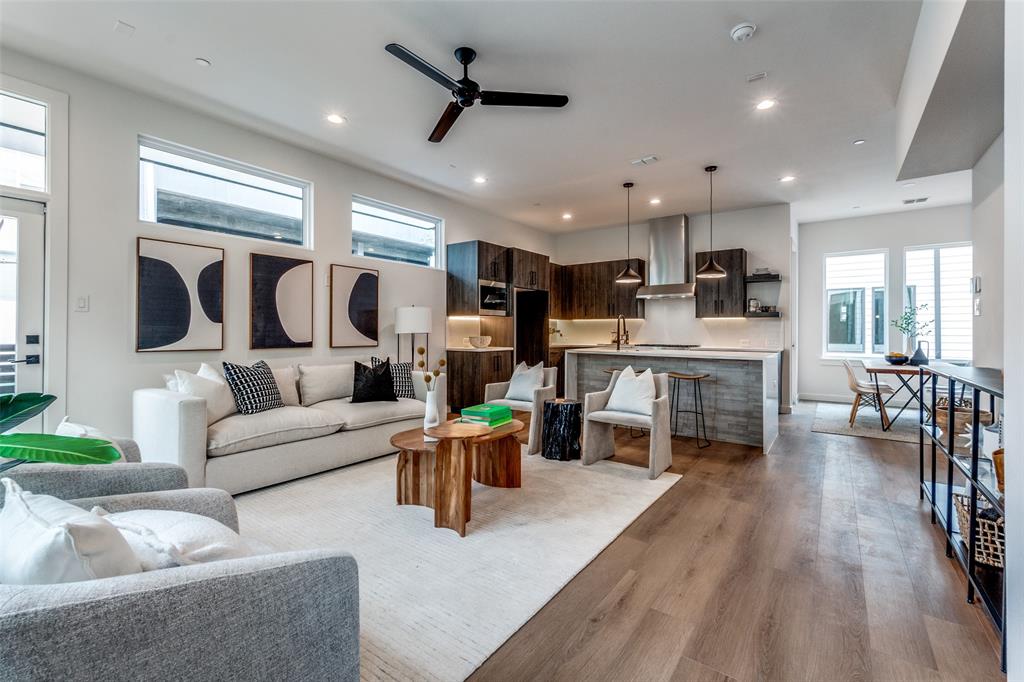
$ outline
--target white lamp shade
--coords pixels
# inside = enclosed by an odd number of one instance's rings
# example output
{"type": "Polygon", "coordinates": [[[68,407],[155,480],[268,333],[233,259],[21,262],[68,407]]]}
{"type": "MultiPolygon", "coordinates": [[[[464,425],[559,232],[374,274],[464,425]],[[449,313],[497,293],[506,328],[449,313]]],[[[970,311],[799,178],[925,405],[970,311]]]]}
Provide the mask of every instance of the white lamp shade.
{"type": "Polygon", "coordinates": [[[405,306],[396,308],[395,319],[395,334],[409,334],[430,333],[432,329],[432,312],[430,307],[422,306],[405,306]]]}

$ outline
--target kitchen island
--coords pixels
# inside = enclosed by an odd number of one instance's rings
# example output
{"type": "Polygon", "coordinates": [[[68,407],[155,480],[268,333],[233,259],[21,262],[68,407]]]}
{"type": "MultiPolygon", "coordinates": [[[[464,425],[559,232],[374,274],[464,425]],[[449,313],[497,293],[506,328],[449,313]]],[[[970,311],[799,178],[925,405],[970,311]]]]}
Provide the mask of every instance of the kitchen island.
{"type": "MultiPolygon", "coordinates": [[[[700,382],[708,436],[712,440],[758,446],[765,453],[769,452],[778,435],[779,392],[781,352],[765,351],[722,351],[702,349],[683,350],[669,349],[598,347],[566,350],[566,396],[580,400],[588,393],[604,390],[610,380],[608,369],[621,369],[630,364],[637,372],[650,368],[656,373],[674,371],[688,373],[705,373],[710,376],[700,382]]],[[[679,414],[677,435],[694,437],[693,414],[679,414]]],[[[680,408],[693,409],[693,382],[686,381],[680,388],[680,408]]]]}

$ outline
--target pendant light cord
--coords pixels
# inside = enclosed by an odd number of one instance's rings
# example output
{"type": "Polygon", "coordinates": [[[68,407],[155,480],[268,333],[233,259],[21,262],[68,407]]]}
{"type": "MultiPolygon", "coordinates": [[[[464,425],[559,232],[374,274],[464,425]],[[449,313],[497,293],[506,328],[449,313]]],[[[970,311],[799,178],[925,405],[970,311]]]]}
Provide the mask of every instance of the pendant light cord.
{"type": "Polygon", "coordinates": [[[627,268],[628,266],[628,261],[630,257],[630,194],[631,188],[627,186],[627,250],[626,254],[627,258],[627,268]]]}
{"type": "Polygon", "coordinates": [[[709,252],[713,252],[713,170],[709,174],[709,248],[709,252]]]}

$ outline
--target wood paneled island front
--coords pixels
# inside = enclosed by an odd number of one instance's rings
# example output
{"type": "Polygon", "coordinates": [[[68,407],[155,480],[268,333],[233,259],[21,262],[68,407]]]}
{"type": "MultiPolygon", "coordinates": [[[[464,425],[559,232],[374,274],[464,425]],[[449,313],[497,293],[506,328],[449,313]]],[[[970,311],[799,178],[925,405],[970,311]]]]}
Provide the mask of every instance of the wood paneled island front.
{"type": "MultiPolygon", "coordinates": [[[[709,377],[703,380],[701,387],[708,437],[713,440],[757,446],[765,453],[769,452],[778,435],[780,368],[781,352],[648,349],[616,349],[603,347],[566,350],[566,397],[582,400],[587,393],[605,390],[609,381],[608,369],[620,369],[630,365],[639,372],[650,367],[655,373],[674,371],[688,373],[707,373],[709,377]]],[[[680,414],[677,436],[694,437],[694,423],[692,414],[680,414]]],[[[680,408],[693,410],[693,391],[691,381],[680,387],[680,408]]]]}

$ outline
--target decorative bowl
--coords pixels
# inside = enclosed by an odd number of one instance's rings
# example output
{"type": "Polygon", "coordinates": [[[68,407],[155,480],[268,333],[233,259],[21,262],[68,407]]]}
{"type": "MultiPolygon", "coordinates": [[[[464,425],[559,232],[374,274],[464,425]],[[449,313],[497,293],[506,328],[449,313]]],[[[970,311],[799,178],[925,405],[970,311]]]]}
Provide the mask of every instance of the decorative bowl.
{"type": "Polygon", "coordinates": [[[910,361],[910,357],[902,354],[887,354],[884,359],[890,364],[895,365],[902,365],[906,364],[910,361]]]}
{"type": "Polygon", "coordinates": [[[475,348],[484,348],[488,347],[491,342],[492,338],[491,336],[472,336],[467,338],[471,346],[475,348]]]}

